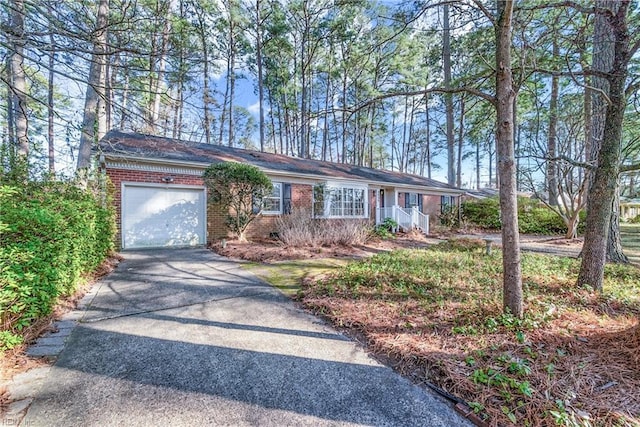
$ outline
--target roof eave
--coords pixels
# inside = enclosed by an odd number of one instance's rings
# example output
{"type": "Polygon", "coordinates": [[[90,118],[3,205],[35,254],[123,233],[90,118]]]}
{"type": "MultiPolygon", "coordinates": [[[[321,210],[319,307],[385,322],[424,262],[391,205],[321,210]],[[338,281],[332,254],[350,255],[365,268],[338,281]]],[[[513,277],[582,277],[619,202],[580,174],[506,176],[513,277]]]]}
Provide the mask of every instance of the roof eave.
{"type": "MultiPolygon", "coordinates": [[[[422,185],[395,183],[391,183],[387,181],[378,181],[355,177],[351,178],[340,177],[312,174],[304,173],[304,174],[293,172],[272,169],[260,168],[265,174],[278,176],[337,181],[348,182],[362,182],[371,185],[384,187],[389,186],[406,189],[418,189],[440,194],[456,194],[461,195],[465,193],[465,190],[450,188],[444,188],[422,185]]],[[[138,163],[163,164],[173,166],[205,170],[211,163],[205,162],[199,162],[161,158],[151,158],[122,153],[103,152],[102,154],[106,160],[118,160],[124,162],[128,161],[138,163]]]]}

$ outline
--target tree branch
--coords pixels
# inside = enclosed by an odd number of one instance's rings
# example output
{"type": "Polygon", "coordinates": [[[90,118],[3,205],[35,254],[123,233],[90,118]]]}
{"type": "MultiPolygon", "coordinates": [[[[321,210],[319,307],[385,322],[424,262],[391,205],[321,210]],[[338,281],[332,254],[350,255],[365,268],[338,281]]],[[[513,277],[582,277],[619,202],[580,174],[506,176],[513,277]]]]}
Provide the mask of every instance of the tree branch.
{"type": "Polygon", "coordinates": [[[625,165],[620,166],[619,171],[621,173],[626,173],[640,171],[640,163],[635,163],[631,164],[625,165]]]}
{"type": "Polygon", "coordinates": [[[441,88],[430,88],[412,91],[401,91],[382,94],[369,99],[352,108],[348,108],[347,110],[354,113],[372,104],[385,99],[402,96],[413,96],[424,95],[432,93],[449,93],[453,94],[458,93],[466,93],[477,96],[489,102],[493,105],[495,105],[496,101],[495,97],[479,90],[473,87],[461,87],[459,88],[453,88],[449,89],[441,88]]]}

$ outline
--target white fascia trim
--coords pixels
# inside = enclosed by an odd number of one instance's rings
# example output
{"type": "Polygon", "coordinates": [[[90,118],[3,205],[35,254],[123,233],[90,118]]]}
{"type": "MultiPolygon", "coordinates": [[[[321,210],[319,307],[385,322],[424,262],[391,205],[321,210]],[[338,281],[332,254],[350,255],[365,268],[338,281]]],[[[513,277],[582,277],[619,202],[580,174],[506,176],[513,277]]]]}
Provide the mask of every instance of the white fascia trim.
{"type": "Polygon", "coordinates": [[[117,169],[134,170],[157,172],[171,173],[201,176],[206,168],[209,164],[194,162],[189,162],[166,159],[152,159],[140,157],[128,156],[119,156],[105,155],[106,163],[107,168],[117,169]]]}
{"type": "MultiPolygon", "coordinates": [[[[288,182],[313,185],[319,182],[331,182],[338,185],[352,184],[365,186],[370,188],[373,187],[387,188],[392,187],[399,189],[413,190],[415,192],[423,193],[428,192],[434,195],[461,195],[466,193],[466,190],[450,189],[443,189],[434,187],[422,186],[417,186],[409,184],[395,184],[382,181],[371,181],[355,178],[350,178],[330,177],[312,174],[306,174],[302,175],[298,173],[274,170],[270,169],[261,169],[264,173],[274,180],[285,178],[289,180],[288,182]],[[290,178],[297,178],[295,181],[290,178]]],[[[148,158],[133,156],[121,156],[110,154],[105,154],[107,168],[118,168],[136,170],[143,170],[164,172],[171,173],[181,173],[201,176],[203,172],[211,163],[181,161],[179,160],[148,158]],[[168,168],[160,166],[156,166],[157,169],[150,169],[146,166],[150,164],[157,165],[171,165],[175,167],[168,168]]]]}

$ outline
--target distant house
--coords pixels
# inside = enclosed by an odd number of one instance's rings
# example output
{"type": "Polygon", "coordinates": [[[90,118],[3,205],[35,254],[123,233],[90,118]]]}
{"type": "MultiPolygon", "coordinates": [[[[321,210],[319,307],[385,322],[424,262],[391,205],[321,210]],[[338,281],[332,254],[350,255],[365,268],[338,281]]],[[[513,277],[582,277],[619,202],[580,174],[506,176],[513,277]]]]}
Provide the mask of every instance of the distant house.
{"type": "Polygon", "coordinates": [[[488,198],[495,197],[499,197],[499,190],[494,188],[481,188],[483,189],[472,190],[470,189],[466,190],[465,195],[464,194],[466,200],[475,200],[488,198]]]}
{"type": "Polygon", "coordinates": [[[633,219],[640,215],[640,198],[621,198],[620,203],[620,218],[623,220],[628,221],[633,219]]]}
{"type": "Polygon", "coordinates": [[[228,161],[247,163],[259,167],[273,182],[273,192],[266,198],[261,216],[252,223],[247,233],[250,238],[265,237],[275,231],[275,218],[297,208],[306,208],[317,218],[339,218],[368,219],[378,224],[388,217],[395,219],[403,229],[417,228],[427,233],[444,205],[457,204],[464,191],[425,177],[350,165],[299,158],[215,145],[195,143],[148,135],[111,131],[101,140],[97,150],[101,165],[114,186],[114,200],[117,214],[118,236],[122,249],[155,247],[203,245],[227,237],[223,212],[206,205],[207,196],[202,177],[203,172],[210,164],[228,161]]]}

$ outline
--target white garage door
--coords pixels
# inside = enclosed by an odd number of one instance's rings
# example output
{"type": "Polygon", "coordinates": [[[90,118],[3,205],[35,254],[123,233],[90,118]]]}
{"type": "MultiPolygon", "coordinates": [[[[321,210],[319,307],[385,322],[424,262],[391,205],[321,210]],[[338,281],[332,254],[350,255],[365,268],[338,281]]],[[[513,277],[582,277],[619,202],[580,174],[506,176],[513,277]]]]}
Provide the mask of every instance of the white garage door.
{"type": "Polygon", "coordinates": [[[124,184],[122,190],[122,245],[124,249],[164,247],[178,247],[203,245],[205,240],[206,217],[205,212],[205,192],[203,188],[197,187],[163,186],[156,186],[129,184],[124,184]]]}

